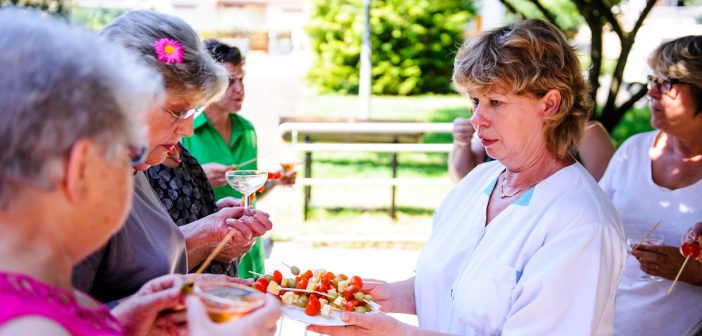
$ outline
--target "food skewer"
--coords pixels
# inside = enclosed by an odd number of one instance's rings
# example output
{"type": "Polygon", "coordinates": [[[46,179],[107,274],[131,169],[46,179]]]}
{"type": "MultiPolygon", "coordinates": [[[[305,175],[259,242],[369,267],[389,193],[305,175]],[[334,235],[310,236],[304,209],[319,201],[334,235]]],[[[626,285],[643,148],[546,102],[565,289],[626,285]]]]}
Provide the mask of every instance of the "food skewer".
{"type": "Polygon", "coordinates": [[[684,261],[672,284],[667,293],[667,295],[670,295],[676,283],[681,275],[681,274],[690,258],[690,255],[688,255],[684,261]]]}
{"type": "Polygon", "coordinates": [[[236,231],[231,229],[212,251],[201,265],[196,271],[193,276],[191,280],[185,282],[182,287],[182,291],[187,292],[192,287],[194,283],[200,275],[209,265],[222,249],[225,245],[232,237],[236,231]]]}
{"type": "Polygon", "coordinates": [[[259,158],[255,157],[251,159],[243,162],[243,163],[231,165],[231,168],[237,170],[242,167],[246,165],[256,161],[259,158]]]}
{"type": "MultiPolygon", "coordinates": [[[[297,292],[312,293],[327,297],[332,297],[329,294],[317,291],[304,289],[292,288],[281,288],[282,291],[297,292]]],[[[380,309],[380,304],[379,304],[372,300],[368,300],[362,299],[357,301],[366,303],[370,305],[374,308],[380,309]]],[[[265,274],[258,273],[253,271],[248,271],[252,274],[261,277],[265,277],[265,274]]],[[[284,262],[280,262],[285,266],[291,269],[297,266],[290,266],[284,262]]]]}
{"type": "Polygon", "coordinates": [[[237,170],[242,167],[246,165],[256,161],[260,158],[266,157],[274,153],[279,150],[274,150],[265,154],[257,156],[253,158],[238,164],[234,164],[230,166],[231,168],[229,169],[237,170]]]}
{"type": "Polygon", "coordinates": [[[636,245],[632,246],[632,250],[636,250],[650,235],[654,232],[661,223],[661,220],[659,220],[641,239],[636,245]]]}

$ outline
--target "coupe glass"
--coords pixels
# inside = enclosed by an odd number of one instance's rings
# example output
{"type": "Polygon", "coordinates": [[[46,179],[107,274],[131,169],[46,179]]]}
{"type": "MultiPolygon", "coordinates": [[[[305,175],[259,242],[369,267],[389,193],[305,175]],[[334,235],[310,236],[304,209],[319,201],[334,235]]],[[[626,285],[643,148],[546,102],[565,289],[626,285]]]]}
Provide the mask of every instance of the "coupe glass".
{"type": "Polygon", "coordinates": [[[225,177],[229,185],[234,189],[241,193],[244,197],[244,208],[246,209],[250,208],[250,200],[249,196],[258,190],[266,181],[268,177],[268,172],[259,170],[235,170],[226,172],[225,177]]]}
{"type": "MultiPolygon", "coordinates": [[[[640,242],[641,245],[658,246],[663,245],[664,241],[663,237],[658,235],[651,235],[641,242],[642,236],[631,237],[627,238],[627,250],[630,254],[640,242]]],[[[640,277],[640,280],[649,281],[660,281],[663,279],[660,277],[647,274],[640,271],[644,274],[640,277]]]]}
{"type": "Polygon", "coordinates": [[[221,323],[237,319],[261,307],[264,303],[264,298],[263,294],[252,288],[226,281],[203,280],[199,280],[195,282],[193,289],[194,294],[202,301],[205,306],[209,316],[215,322],[221,323]]]}

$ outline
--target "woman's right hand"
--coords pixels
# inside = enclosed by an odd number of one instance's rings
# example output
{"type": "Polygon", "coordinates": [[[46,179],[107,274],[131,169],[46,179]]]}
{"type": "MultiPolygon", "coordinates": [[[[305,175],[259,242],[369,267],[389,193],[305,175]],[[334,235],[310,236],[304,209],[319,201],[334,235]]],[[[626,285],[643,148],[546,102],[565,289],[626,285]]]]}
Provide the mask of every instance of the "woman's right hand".
{"type": "Polygon", "coordinates": [[[205,222],[205,234],[210,238],[207,238],[207,243],[218,243],[228,234],[230,230],[235,230],[231,243],[237,246],[250,246],[255,238],[263,235],[272,228],[273,224],[269,219],[270,215],[262,211],[251,209],[246,209],[239,207],[222,208],[215,213],[200,220],[205,222]]]}
{"type": "Polygon", "coordinates": [[[224,186],[227,184],[225,176],[225,173],[230,170],[230,166],[214,162],[212,162],[201,165],[206,175],[208,180],[213,187],[219,187],[224,186]]]}
{"type": "Polygon", "coordinates": [[[264,306],[236,320],[224,323],[218,323],[212,322],[208,316],[205,308],[201,301],[195,297],[189,295],[186,299],[187,315],[189,336],[199,336],[240,335],[255,336],[274,335],[277,328],[276,324],[282,313],[281,305],[275,297],[271,295],[266,295],[264,306]]]}
{"type": "Polygon", "coordinates": [[[468,119],[457,117],[459,118],[454,119],[452,132],[453,138],[453,142],[455,146],[465,147],[469,147],[471,143],[471,140],[475,132],[475,129],[468,119]]]}

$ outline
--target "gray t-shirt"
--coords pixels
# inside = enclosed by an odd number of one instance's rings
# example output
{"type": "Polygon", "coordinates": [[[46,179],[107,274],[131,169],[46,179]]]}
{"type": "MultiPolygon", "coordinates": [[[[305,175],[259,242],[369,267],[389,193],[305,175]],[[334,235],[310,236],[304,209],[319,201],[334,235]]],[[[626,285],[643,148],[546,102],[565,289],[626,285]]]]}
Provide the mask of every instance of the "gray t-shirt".
{"type": "Polygon", "coordinates": [[[135,176],[132,208],[123,227],[109,239],[106,245],[88,257],[73,269],[73,283],[74,287],[103,302],[114,301],[133,294],[148,281],[162,275],[174,273],[187,273],[187,261],[185,239],[153,191],[144,173],[139,171],[135,176]]]}

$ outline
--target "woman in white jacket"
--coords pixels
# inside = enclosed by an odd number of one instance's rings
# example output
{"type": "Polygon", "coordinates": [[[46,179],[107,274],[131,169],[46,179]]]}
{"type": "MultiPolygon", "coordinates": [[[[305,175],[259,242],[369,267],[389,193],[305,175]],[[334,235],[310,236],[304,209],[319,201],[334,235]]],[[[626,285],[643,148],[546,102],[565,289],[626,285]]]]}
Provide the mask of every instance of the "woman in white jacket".
{"type": "Polygon", "coordinates": [[[418,260],[415,277],[396,283],[368,282],[364,286],[381,305],[383,311],[418,314],[419,329],[381,314],[341,314],[351,327],[311,327],[315,331],[339,335],[426,335],[449,334],[472,335],[606,335],[612,333],[615,292],[625,261],[624,235],[616,211],[590,174],[570,154],[583,134],[592,107],[576,54],[556,27],[539,20],[528,20],[486,32],[460,49],[455,59],[453,80],[456,87],[471,98],[474,112],[471,121],[486,151],[496,161],[478,166],[465,177],[447,197],[435,213],[432,233],[418,260]]]}

